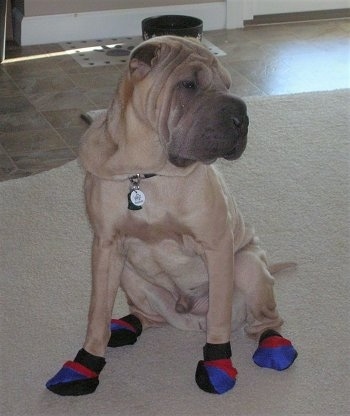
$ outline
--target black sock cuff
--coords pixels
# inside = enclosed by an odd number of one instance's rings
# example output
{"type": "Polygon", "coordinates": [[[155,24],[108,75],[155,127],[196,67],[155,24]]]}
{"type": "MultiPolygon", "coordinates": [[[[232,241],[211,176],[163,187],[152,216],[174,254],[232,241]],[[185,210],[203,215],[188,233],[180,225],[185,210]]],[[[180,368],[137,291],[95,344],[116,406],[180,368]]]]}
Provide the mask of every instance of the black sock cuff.
{"type": "Polygon", "coordinates": [[[262,333],[261,337],[260,335],[259,344],[267,338],[273,336],[277,336],[281,337],[283,336],[276,331],[271,329],[269,329],[262,333]]]}
{"type": "Polygon", "coordinates": [[[227,359],[231,357],[232,355],[230,342],[225,343],[221,344],[216,344],[206,343],[203,349],[204,359],[206,361],[216,360],[221,359],[227,359]]]}
{"type": "Polygon", "coordinates": [[[135,315],[131,314],[121,318],[121,320],[126,322],[133,326],[135,328],[137,337],[141,334],[142,330],[142,324],[141,322],[135,315]]]}
{"type": "Polygon", "coordinates": [[[105,359],[102,357],[96,356],[89,353],[85,350],[81,349],[78,353],[74,360],[74,361],[79,363],[93,371],[98,374],[101,372],[104,367],[106,363],[105,359]]]}

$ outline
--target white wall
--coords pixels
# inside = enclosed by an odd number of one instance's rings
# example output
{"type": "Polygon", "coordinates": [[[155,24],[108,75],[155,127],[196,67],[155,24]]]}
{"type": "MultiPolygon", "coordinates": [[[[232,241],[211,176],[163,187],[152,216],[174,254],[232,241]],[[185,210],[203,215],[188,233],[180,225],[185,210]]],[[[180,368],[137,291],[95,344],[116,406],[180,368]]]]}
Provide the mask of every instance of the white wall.
{"type": "MultiPolygon", "coordinates": [[[[177,6],[188,4],[194,4],[207,3],[209,0],[24,0],[25,10],[24,14],[26,17],[33,16],[40,16],[56,14],[78,13],[95,11],[114,10],[139,8],[152,7],[177,6]]],[[[211,0],[211,2],[219,2],[225,0],[211,0]]]]}
{"type": "Polygon", "coordinates": [[[204,30],[229,29],[244,27],[244,20],[252,20],[255,15],[320,10],[342,9],[350,7],[350,0],[213,0],[209,3],[202,0],[102,0],[49,0],[26,0],[27,9],[31,4],[32,9],[28,13],[39,13],[40,5],[51,8],[53,14],[25,16],[21,24],[21,44],[26,45],[58,42],[72,40],[91,39],[141,35],[141,21],[146,17],[163,14],[182,14],[196,16],[204,21],[204,30]],[[85,10],[98,5],[104,10],[96,11],[74,12],[57,14],[58,10],[56,6],[60,3],[70,7],[74,10],[84,4],[85,10]],[[130,8],[107,10],[102,8],[117,3],[125,8],[128,3],[130,8]],[[140,4],[157,4],[161,2],[162,6],[135,8],[130,6],[140,4]],[[164,4],[174,4],[176,5],[163,6],[164,4]]]}
{"type": "Polygon", "coordinates": [[[226,22],[226,1],[214,2],[176,6],[151,7],[78,13],[57,14],[49,16],[36,16],[24,17],[22,21],[21,32],[21,45],[28,45],[50,43],[54,43],[72,40],[83,40],[114,37],[141,35],[141,22],[144,18],[156,15],[165,14],[183,14],[197,17],[203,20],[204,30],[212,30],[225,28],[226,22]]]}

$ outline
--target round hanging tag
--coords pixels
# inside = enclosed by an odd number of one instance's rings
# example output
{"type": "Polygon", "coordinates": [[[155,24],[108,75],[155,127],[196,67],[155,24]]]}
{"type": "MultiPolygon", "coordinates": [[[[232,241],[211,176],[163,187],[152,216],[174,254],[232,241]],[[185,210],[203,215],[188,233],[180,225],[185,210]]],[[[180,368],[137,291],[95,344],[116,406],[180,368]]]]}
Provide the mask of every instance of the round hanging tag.
{"type": "Polygon", "coordinates": [[[133,204],[137,206],[141,206],[144,204],[145,200],[145,196],[143,192],[139,190],[133,190],[130,195],[130,199],[133,204]]]}

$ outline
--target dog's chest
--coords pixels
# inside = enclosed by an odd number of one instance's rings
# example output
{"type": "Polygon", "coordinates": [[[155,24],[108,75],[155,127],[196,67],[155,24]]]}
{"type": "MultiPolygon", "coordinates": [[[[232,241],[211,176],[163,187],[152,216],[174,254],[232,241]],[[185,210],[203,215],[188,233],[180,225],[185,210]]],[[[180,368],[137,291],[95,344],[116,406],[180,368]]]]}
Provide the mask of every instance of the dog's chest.
{"type": "Polygon", "coordinates": [[[198,252],[196,244],[190,236],[183,235],[172,238],[169,236],[163,239],[145,240],[135,237],[126,236],[124,242],[124,251],[127,267],[131,268],[137,275],[150,282],[162,286],[167,286],[167,281],[174,283],[185,292],[190,288],[197,286],[205,281],[207,277],[206,267],[202,257],[198,252]]]}

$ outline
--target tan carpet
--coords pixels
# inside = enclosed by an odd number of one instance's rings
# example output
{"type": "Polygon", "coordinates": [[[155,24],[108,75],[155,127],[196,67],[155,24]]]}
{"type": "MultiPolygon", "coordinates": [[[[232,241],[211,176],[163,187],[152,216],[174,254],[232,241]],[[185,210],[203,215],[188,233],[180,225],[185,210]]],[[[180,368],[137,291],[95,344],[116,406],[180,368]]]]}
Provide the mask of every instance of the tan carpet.
{"type": "MultiPolygon", "coordinates": [[[[45,390],[45,383],[61,366],[65,360],[72,359],[83,341],[89,295],[89,257],[91,238],[82,200],[82,173],[76,162],[33,177],[0,183],[1,303],[1,415],[73,415],[160,416],[306,415],[323,416],[348,414],[350,408],[349,361],[350,250],[349,221],[349,90],[273,97],[247,98],[251,122],[249,147],[240,161],[220,163],[232,192],[249,222],[254,223],[271,260],[297,260],[298,270],[286,272],[277,279],[276,288],[280,310],[286,321],[284,334],[292,339],[300,354],[293,367],[281,373],[255,367],[251,359],[255,344],[240,332],[232,334],[233,360],[240,374],[234,390],[222,396],[209,395],[199,390],[194,381],[194,373],[205,339],[204,334],[179,331],[170,327],[146,331],[135,346],[108,351],[106,367],[102,374],[100,386],[94,395],[77,398],[61,398],[45,390]]],[[[126,313],[125,302],[120,296],[116,308],[118,316],[126,313]]]]}

